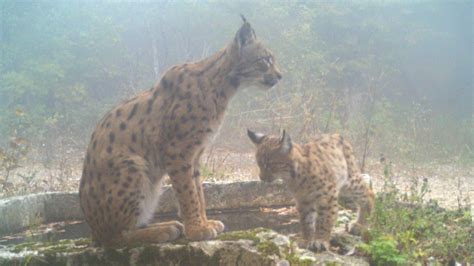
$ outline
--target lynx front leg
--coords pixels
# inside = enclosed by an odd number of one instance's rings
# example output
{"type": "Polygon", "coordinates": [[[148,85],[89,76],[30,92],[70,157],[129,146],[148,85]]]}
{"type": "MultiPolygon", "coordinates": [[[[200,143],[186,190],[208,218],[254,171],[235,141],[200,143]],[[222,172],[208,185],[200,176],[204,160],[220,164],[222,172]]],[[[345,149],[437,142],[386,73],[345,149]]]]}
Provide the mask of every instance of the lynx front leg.
{"type": "Polygon", "coordinates": [[[213,225],[208,223],[202,215],[204,209],[205,212],[205,206],[202,205],[199,197],[199,193],[202,193],[202,187],[196,185],[193,174],[194,174],[193,168],[190,163],[183,162],[174,162],[170,169],[169,173],[173,188],[179,201],[181,216],[183,220],[185,229],[185,236],[191,240],[205,240],[214,238],[217,236],[218,232],[213,225]]]}
{"type": "Polygon", "coordinates": [[[337,203],[337,199],[335,196],[331,196],[326,200],[324,200],[318,203],[317,208],[316,228],[314,237],[313,241],[310,246],[309,249],[316,252],[325,251],[329,251],[330,246],[329,241],[330,241],[331,233],[337,219],[338,208],[337,203]]]}
{"type": "Polygon", "coordinates": [[[315,232],[315,228],[316,212],[314,206],[314,202],[308,202],[302,201],[304,202],[297,202],[297,209],[299,214],[300,220],[301,232],[302,240],[299,244],[299,247],[307,249],[311,246],[314,236],[315,232]]]}
{"type": "Polygon", "coordinates": [[[202,151],[196,157],[193,168],[194,168],[194,180],[199,200],[199,203],[201,207],[201,216],[203,220],[203,222],[213,226],[214,229],[219,233],[223,232],[225,227],[223,223],[221,221],[215,220],[208,220],[207,217],[206,210],[206,206],[202,183],[202,179],[201,178],[199,168],[200,170],[200,166],[199,162],[202,151]]]}

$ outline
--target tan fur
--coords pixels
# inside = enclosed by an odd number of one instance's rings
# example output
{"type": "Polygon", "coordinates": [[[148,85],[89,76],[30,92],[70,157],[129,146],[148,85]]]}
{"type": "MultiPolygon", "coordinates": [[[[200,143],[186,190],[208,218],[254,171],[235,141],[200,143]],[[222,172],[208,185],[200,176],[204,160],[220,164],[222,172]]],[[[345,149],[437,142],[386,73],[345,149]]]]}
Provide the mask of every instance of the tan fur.
{"type": "Polygon", "coordinates": [[[156,207],[159,195],[160,184],[164,175],[168,174],[178,199],[186,237],[192,240],[201,240],[213,238],[225,228],[220,221],[207,220],[204,197],[199,171],[200,157],[209,140],[216,132],[223,119],[224,113],[230,100],[240,87],[255,87],[269,89],[281,79],[281,75],[269,50],[256,40],[255,34],[249,23],[245,21],[231,43],[210,57],[196,63],[174,66],[164,74],[160,82],[149,90],[119,105],[106,114],[97,126],[92,136],[86,155],[80,187],[80,202],[94,239],[105,246],[125,245],[131,242],[161,242],[173,240],[179,236],[183,230],[183,226],[178,222],[147,225],[156,207]]]}
{"type": "Polygon", "coordinates": [[[256,157],[260,170],[260,176],[261,180],[270,182],[277,178],[282,178],[294,196],[297,203],[297,208],[299,213],[303,240],[300,246],[316,251],[328,250],[331,233],[337,218],[338,208],[337,201],[340,195],[350,199],[358,206],[358,220],[351,225],[350,233],[360,234],[367,224],[367,218],[374,206],[374,194],[369,186],[363,179],[354,157],[351,145],[338,134],[328,135],[322,135],[313,141],[300,146],[292,142],[288,135],[284,133],[282,137],[266,136],[248,131],[249,136],[257,147],[256,157]]]}

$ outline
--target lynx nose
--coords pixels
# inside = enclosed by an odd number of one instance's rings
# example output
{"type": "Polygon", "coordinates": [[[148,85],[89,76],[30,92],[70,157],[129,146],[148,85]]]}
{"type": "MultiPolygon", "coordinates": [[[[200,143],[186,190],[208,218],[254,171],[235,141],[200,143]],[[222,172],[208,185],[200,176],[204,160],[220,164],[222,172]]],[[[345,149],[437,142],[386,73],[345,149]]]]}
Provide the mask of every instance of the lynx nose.
{"type": "Polygon", "coordinates": [[[277,76],[278,80],[281,80],[282,78],[282,73],[281,75],[280,71],[277,70],[276,73],[276,78],[277,76]]]}

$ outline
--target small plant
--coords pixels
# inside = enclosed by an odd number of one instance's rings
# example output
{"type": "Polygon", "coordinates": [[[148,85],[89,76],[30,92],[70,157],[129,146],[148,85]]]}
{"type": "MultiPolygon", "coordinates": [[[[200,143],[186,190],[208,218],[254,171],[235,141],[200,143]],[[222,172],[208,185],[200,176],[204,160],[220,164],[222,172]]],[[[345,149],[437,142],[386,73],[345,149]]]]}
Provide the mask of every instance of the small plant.
{"type": "Polygon", "coordinates": [[[372,240],[370,244],[363,244],[359,247],[368,254],[370,254],[372,262],[377,265],[401,265],[407,263],[407,257],[401,254],[401,253],[397,247],[397,242],[392,236],[388,235],[386,236],[382,236],[376,239],[372,240]]]}
{"type": "Polygon", "coordinates": [[[9,183],[9,178],[13,170],[21,167],[21,162],[25,160],[28,153],[30,149],[29,141],[23,138],[16,136],[11,137],[9,142],[9,146],[5,149],[0,148],[0,183],[5,190],[9,183]]]}
{"type": "Polygon", "coordinates": [[[433,200],[426,202],[424,198],[429,189],[428,179],[424,179],[420,182],[412,182],[409,193],[401,193],[392,182],[391,164],[387,163],[384,173],[386,177],[383,192],[378,194],[374,211],[371,220],[368,243],[360,246],[361,250],[370,257],[371,262],[376,265],[401,265],[415,263],[427,263],[433,258],[443,263],[454,261],[468,263],[474,259],[474,244],[472,240],[471,215],[469,208],[453,211],[444,210],[433,200]]]}
{"type": "Polygon", "coordinates": [[[25,161],[30,150],[31,145],[29,140],[21,136],[25,130],[30,125],[27,121],[25,112],[20,108],[16,108],[15,111],[15,119],[14,117],[15,126],[12,130],[8,139],[7,143],[0,142],[0,185],[1,191],[8,193],[14,189],[12,184],[9,179],[13,171],[21,167],[21,163],[25,161]],[[2,148],[1,145],[6,143],[6,146],[2,148]]]}

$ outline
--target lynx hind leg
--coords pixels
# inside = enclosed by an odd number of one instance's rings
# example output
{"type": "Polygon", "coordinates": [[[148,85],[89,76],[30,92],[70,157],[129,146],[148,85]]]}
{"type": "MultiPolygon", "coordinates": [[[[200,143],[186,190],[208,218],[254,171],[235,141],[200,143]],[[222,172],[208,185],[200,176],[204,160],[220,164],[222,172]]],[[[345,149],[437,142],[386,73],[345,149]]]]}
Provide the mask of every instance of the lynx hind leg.
{"type": "Polygon", "coordinates": [[[314,237],[315,231],[316,214],[316,210],[314,205],[314,201],[297,201],[297,208],[299,216],[302,240],[298,244],[300,248],[305,248],[305,249],[309,248],[312,243],[314,237]]]}
{"type": "Polygon", "coordinates": [[[349,233],[356,235],[361,235],[363,230],[366,229],[368,221],[367,221],[374,207],[375,196],[370,186],[370,176],[366,174],[360,174],[352,178],[342,189],[344,194],[357,205],[357,220],[353,223],[351,225],[349,229],[349,233]]]}
{"type": "Polygon", "coordinates": [[[317,213],[315,231],[314,237],[313,241],[308,249],[318,252],[325,251],[329,251],[330,246],[329,241],[330,243],[331,233],[336,223],[337,218],[338,210],[337,196],[335,191],[333,191],[332,195],[328,195],[327,199],[323,199],[318,203],[317,208],[317,213]]]}
{"type": "Polygon", "coordinates": [[[170,221],[172,222],[167,222],[150,224],[143,228],[136,228],[124,233],[124,237],[127,243],[160,243],[172,241],[176,239],[181,235],[184,230],[184,226],[180,222],[176,221],[170,221]]]}
{"type": "Polygon", "coordinates": [[[152,178],[148,175],[149,171],[144,160],[138,156],[130,156],[126,157],[114,158],[109,159],[106,168],[96,174],[98,182],[105,180],[110,183],[107,187],[105,183],[99,183],[99,193],[95,196],[91,196],[87,193],[81,197],[81,203],[86,210],[85,212],[87,221],[91,227],[93,239],[103,246],[122,246],[126,245],[130,242],[144,242],[155,243],[169,241],[179,236],[182,230],[178,223],[170,224],[166,224],[158,228],[152,227],[148,228],[147,224],[152,216],[157,205],[159,194],[161,175],[157,175],[156,178],[152,178]],[[92,204],[88,199],[91,198],[97,198],[96,204],[92,204]]]}

